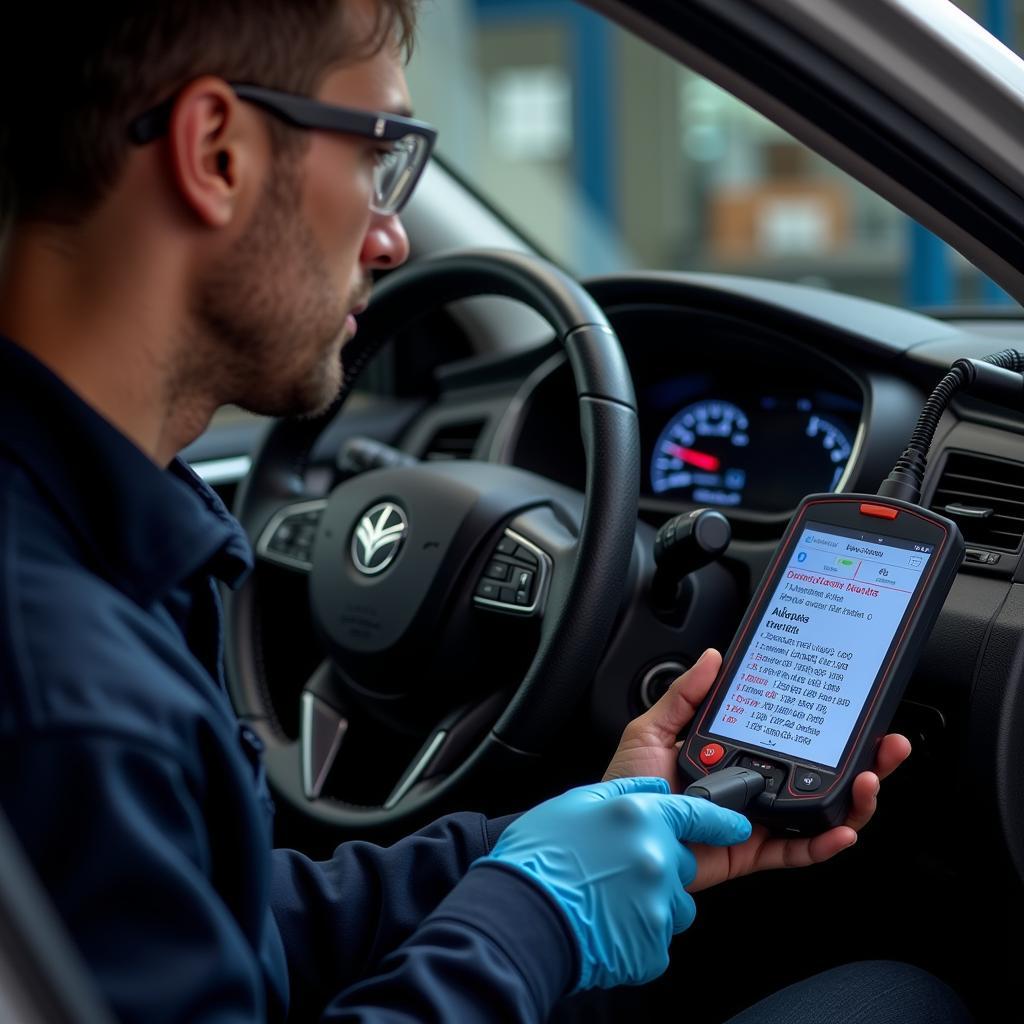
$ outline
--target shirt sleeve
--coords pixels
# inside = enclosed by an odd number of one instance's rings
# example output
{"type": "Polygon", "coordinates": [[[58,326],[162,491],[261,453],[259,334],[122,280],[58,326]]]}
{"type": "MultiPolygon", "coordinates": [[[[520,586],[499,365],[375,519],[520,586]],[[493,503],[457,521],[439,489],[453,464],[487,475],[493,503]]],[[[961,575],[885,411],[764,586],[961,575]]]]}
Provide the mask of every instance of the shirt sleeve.
{"type": "Polygon", "coordinates": [[[424,1021],[456,1021],[467,1024],[501,1021],[535,1024],[548,1019],[551,1010],[579,976],[579,953],[567,920],[552,898],[526,877],[497,863],[475,866],[403,944],[384,959],[376,972],[339,995],[328,1007],[322,1019],[325,1024],[357,1021],[366,1024],[413,1024],[424,1021]]]}
{"type": "Polygon", "coordinates": [[[487,878],[502,872],[488,865],[468,867],[489,848],[509,819],[488,820],[476,814],[451,815],[386,849],[358,841],[341,845],[327,862],[317,863],[293,851],[248,850],[237,854],[265,860],[270,871],[269,893],[249,893],[247,864],[227,862],[214,841],[199,773],[190,773],[179,755],[125,734],[71,731],[7,739],[0,747],[0,802],[103,996],[120,1021],[153,1023],[260,1024],[272,1020],[313,1020],[333,998],[327,1019],[376,1021],[436,1019],[467,1021],[494,1019],[488,1007],[507,1006],[506,1019],[533,1020],[564,990],[571,942],[557,908],[520,878],[487,878]],[[247,892],[233,907],[224,894],[240,886],[247,892]]]}
{"type": "Polygon", "coordinates": [[[293,850],[274,850],[270,903],[283,940],[288,962],[292,1019],[309,1019],[322,1011],[329,1000],[376,970],[382,959],[402,945],[457,885],[475,860],[488,853],[499,834],[515,817],[488,819],[477,813],[460,813],[447,816],[387,847],[360,841],[343,842],[326,861],[314,861],[293,850]]]}
{"type": "Polygon", "coordinates": [[[253,1024],[278,1015],[281,1007],[268,1007],[266,980],[252,943],[209,880],[214,870],[200,803],[181,764],[168,753],[120,736],[73,733],[6,740],[0,748],[0,803],[100,989],[119,1021],[159,1024],[188,1020],[200,1024],[253,1024]]]}

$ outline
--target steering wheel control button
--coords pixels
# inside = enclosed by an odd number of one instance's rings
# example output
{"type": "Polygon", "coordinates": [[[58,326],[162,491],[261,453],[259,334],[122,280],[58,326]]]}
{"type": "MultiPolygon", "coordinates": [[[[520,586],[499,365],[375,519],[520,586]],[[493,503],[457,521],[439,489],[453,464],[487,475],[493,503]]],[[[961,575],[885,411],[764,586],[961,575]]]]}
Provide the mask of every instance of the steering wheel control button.
{"type": "Polygon", "coordinates": [[[526,548],[520,545],[516,549],[514,553],[516,560],[534,566],[538,565],[538,558],[530,551],[526,548]]]}
{"type": "Polygon", "coordinates": [[[726,752],[724,747],[717,743],[708,743],[702,747],[699,754],[699,758],[702,764],[708,767],[716,766],[724,757],[726,752]]]}
{"type": "Polygon", "coordinates": [[[541,601],[545,582],[550,573],[550,559],[541,549],[511,530],[507,529],[495,548],[478,584],[474,599],[477,605],[493,610],[512,612],[518,615],[531,614],[537,611],[541,601]]]}
{"type": "Polygon", "coordinates": [[[795,773],[793,783],[796,790],[803,792],[814,792],[821,788],[822,782],[821,775],[809,770],[798,769],[795,773]]]}
{"type": "Polygon", "coordinates": [[[528,596],[533,583],[533,572],[526,570],[517,570],[513,574],[513,583],[517,590],[525,592],[528,596]]]}
{"type": "Polygon", "coordinates": [[[326,501],[319,500],[295,505],[280,510],[270,521],[258,540],[256,548],[257,552],[264,560],[293,569],[308,571],[312,568],[312,553],[318,527],[326,501]]]}

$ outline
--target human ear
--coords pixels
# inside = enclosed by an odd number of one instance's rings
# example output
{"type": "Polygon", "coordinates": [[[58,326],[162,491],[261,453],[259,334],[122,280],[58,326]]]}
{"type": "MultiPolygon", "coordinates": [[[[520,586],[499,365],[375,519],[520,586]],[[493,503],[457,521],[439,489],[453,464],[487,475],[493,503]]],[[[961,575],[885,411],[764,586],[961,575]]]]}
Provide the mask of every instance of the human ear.
{"type": "Polygon", "coordinates": [[[178,95],[171,114],[168,135],[168,146],[173,178],[182,201],[202,223],[212,228],[228,226],[237,214],[247,180],[258,174],[259,146],[254,131],[255,123],[227,83],[213,76],[204,76],[189,83],[178,95]]]}

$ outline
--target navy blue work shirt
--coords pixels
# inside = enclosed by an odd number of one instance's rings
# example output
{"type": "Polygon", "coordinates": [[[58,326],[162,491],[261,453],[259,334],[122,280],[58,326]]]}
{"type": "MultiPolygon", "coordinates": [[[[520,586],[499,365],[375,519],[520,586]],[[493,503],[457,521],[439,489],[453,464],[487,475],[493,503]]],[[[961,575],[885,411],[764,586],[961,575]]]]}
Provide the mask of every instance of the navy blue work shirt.
{"type": "Polygon", "coordinates": [[[179,459],[163,471],[27,351],[0,337],[0,802],[105,997],[120,1020],[147,1022],[244,1022],[298,1020],[541,1020],[578,974],[578,955],[567,922],[550,897],[519,874],[490,863],[468,867],[487,852],[503,824],[471,813],[451,815],[386,849],[364,842],[343,843],[325,863],[271,847],[271,815],[258,738],[235,717],[223,684],[221,621],[215,578],[237,587],[252,566],[248,540],[215,493],[179,459]]]}

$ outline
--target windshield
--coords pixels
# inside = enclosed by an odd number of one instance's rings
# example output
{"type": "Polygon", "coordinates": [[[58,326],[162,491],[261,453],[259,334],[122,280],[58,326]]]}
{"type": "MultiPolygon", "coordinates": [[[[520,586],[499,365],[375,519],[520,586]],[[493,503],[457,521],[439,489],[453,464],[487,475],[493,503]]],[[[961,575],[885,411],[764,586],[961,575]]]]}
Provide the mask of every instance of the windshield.
{"type": "MultiPolygon", "coordinates": [[[[440,126],[439,152],[442,158],[546,253],[581,276],[636,268],[724,272],[816,285],[895,304],[918,308],[1018,308],[1002,290],[939,239],[732,96],[591,11],[568,0],[435,0],[422,8],[421,36],[408,74],[419,114],[440,126]]],[[[1024,16],[1024,0],[966,0],[958,5],[1012,46],[1024,16]]]]}

